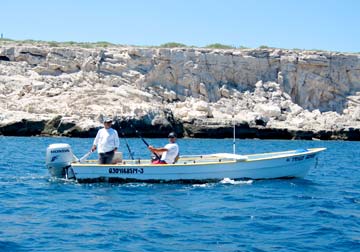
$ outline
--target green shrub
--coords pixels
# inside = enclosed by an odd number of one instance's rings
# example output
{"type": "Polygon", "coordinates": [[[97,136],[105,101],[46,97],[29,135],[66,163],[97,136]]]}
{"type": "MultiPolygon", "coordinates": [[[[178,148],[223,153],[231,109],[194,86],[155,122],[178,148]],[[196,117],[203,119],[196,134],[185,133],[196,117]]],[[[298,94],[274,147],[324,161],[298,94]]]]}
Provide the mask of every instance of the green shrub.
{"type": "Polygon", "coordinates": [[[169,48],[184,47],[188,47],[184,44],[175,42],[167,42],[169,43],[161,44],[160,47],[169,48]]]}
{"type": "Polygon", "coordinates": [[[115,44],[105,41],[99,41],[95,43],[96,46],[101,47],[105,47],[105,48],[109,46],[114,46],[115,44]]]}
{"type": "Polygon", "coordinates": [[[205,48],[221,49],[235,49],[235,47],[234,46],[226,45],[218,43],[214,43],[214,44],[207,45],[205,48]]]}
{"type": "Polygon", "coordinates": [[[48,42],[48,45],[52,47],[58,47],[59,45],[59,43],[55,41],[52,41],[48,42]]]}
{"type": "Polygon", "coordinates": [[[270,47],[266,45],[262,45],[258,47],[261,49],[270,49],[270,47]]]}
{"type": "Polygon", "coordinates": [[[23,43],[30,44],[35,44],[39,42],[39,41],[34,40],[30,39],[26,39],[28,40],[22,40],[23,43]]]}
{"type": "Polygon", "coordinates": [[[78,45],[83,48],[94,48],[95,47],[94,44],[86,42],[84,43],[79,43],[78,45]]]}
{"type": "Polygon", "coordinates": [[[62,44],[69,45],[74,46],[72,45],[77,45],[78,43],[74,41],[64,41],[66,42],[62,42],[62,44]]]}

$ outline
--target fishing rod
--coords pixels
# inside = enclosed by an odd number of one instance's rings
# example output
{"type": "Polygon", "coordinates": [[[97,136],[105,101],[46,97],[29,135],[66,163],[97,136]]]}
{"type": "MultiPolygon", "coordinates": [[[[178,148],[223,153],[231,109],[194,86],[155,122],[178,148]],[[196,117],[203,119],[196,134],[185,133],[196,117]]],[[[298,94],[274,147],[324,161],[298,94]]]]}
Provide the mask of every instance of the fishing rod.
{"type": "Polygon", "coordinates": [[[82,157],[76,160],[80,163],[83,163],[86,159],[87,161],[87,158],[94,152],[91,150],[89,151],[84,155],[82,157]]]}
{"type": "Polygon", "coordinates": [[[127,140],[125,136],[125,134],[121,127],[120,126],[119,124],[120,133],[122,134],[124,141],[125,139],[126,146],[128,150],[130,156],[132,160],[134,160],[133,153],[131,150],[127,140]]]}
{"type": "MultiPolygon", "coordinates": [[[[137,129],[131,124],[130,123],[131,129],[132,127],[135,131],[135,132],[139,138],[143,141],[146,146],[148,147],[150,146],[147,142],[141,135],[137,129]]],[[[160,156],[156,153],[154,151],[153,153],[156,157],[156,158],[160,160],[160,156]]]]}

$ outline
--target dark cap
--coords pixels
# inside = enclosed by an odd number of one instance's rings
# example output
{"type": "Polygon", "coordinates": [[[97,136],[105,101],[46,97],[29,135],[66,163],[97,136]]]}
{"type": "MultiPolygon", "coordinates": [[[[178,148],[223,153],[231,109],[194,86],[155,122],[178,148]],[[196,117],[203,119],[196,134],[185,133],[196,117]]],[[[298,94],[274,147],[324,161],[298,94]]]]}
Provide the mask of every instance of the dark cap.
{"type": "Polygon", "coordinates": [[[177,137],[176,133],[172,132],[170,134],[169,132],[168,138],[172,138],[177,137]]]}
{"type": "Polygon", "coordinates": [[[110,118],[104,118],[104,123],[108,123],[112,122],[112,119],[110,118]]]}

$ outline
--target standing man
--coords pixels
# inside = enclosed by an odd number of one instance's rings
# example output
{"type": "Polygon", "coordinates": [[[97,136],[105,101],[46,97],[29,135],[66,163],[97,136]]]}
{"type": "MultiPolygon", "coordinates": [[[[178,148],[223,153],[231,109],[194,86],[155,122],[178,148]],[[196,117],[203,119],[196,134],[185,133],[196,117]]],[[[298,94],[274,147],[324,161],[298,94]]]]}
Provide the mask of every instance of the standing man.
{"type": "Polygon", "coordinates": [[[152,152],[162,156],[161,157],[160,160],[156,160],[151,163],[156,164],[172,164],[176,162],[179,156],[179,147],[177,143],[176,142],[176,135],[174,132],[170,132],[168,136],[170,142],[163,147],[157,148],[150,146],[147,148],[152,152]]]}
{"type": "Polygon", "coordinates": [[[115,153],[118,148],[119,144],[119,139],[117,131],[112,128],[111,127],[112,123],[112,119],[108,118],[107,117],[104,121],[104,128],[100,129],[97,133],[96,137],[95,137],[91,151],[95,151],[97,149],[99,156],[99,164],[111,164],[115,153]]]}

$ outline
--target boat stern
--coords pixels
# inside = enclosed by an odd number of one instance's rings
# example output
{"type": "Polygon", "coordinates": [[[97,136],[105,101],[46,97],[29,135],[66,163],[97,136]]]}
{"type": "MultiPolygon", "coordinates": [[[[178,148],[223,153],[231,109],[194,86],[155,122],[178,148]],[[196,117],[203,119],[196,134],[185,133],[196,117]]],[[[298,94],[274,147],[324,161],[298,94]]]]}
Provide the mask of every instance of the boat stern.
{"type": "Polygon", "coordinates": [[[61,178],[65,178],[67,174],[67,170],[70,166],[71,168],[71,163],[73,160],[73,153],[70,146],[71,145],[59,143],[57,144],[53,144],[49,145],[46,151],[46,167],[52,177],[61,178]]]}

